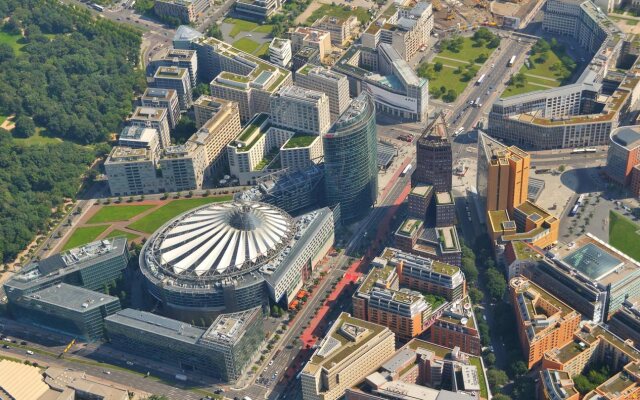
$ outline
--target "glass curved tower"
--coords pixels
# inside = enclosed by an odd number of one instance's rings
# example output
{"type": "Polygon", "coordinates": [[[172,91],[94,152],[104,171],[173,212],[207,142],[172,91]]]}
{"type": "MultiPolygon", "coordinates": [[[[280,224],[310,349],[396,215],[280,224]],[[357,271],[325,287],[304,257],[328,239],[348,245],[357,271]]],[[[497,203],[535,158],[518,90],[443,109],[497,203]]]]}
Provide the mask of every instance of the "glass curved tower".
{"type": "Polygon", "coordinates": [[[335,122],[328,133],[323,136],[325,173],[325,191],[328,204],[333,205],[340,204],[342,222],[349,223],[361,217],[376,201],[378,172],[377,167],[377,144],[375,114],[375,107],[371,97],[368,93],[364,92],[352,101],[348,108],[335,122]]]}

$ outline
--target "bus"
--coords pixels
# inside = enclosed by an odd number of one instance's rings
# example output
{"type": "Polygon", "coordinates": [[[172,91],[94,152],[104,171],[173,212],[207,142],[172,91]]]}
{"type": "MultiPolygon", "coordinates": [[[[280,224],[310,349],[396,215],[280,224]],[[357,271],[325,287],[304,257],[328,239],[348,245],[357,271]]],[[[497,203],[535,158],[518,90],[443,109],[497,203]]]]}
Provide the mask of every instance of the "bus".
{"type": "Polygon", "coordinates": [[[511,67],[514,65],[516,58],[515,54],[514,56],[511,57],[508,63],[508,66],[511,67]]]}
{"type": "Polygon", "coordinates": [[[479,79],[478,79],[476,83],[477,85],[481,85],[484,80],[486,74],[482,74],[479,79]]]}
{"type": "Polygon", "coordinates": [[[460,127],[454,132],[453,137],[456,137],[464,132],[464,127],[460,127]]]}
{"type": "Polygon", "coordinates": [[[597,148],[577,148],[571,151],[572,154],[595,153],[597,152],[597,148]]]}
{"type": "Polygon", "coordinates": [[[408,164],[403,170],[400,175],[402,177],[406,176],[407,173],[411,171],[412,167],[412,164],[408,164]]]}
{"type": "Polygon", "coordinates": [[[572,208],[570,212],[569,211],[569,216],[571,217],[575,216],[579,208],[579,205],[577,204],[575,204],[572,208]]]}
{"type": "Polygon", "coordinates": [[[100,12],[103,12],[104,11],[104,7],[95,3],[91,4],[91,7],[100,12]]]}

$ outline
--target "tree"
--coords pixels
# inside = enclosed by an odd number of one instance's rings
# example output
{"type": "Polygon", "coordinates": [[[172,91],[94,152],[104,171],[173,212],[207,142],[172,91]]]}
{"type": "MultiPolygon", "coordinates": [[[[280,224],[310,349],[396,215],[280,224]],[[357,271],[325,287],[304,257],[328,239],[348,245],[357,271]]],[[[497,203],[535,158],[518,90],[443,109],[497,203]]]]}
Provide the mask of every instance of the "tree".
{"type": "Polygon", "coordinates": [[[471,299],[472,303],[477,304],[482,302],[484,295],[482,291],[475,287],[470,287],[469,290],[469,295],[471,299]]]}
{"type": "Polygon", "coordinates": [[[204,83],[199,83],[196,87],[193,92],[193,95],[194,99],[201,96],[202,95],[210,95],[210,87],[208,84],[204,83]]]}
{"type": "Polygon", "coordinates": [[[209,28],[207,31],[207,35],[210,37],[217,38],[215,39],[223,40],[223,36],[219,26],[214,22],[209,28]]]}
{"type": "Polygon", "coordinates": [[[512,398],[507,395],[501,393],[497,393],[492,396],[492,400],[512,400],[510,399],[512,398]]]}
{"type": "Polygon", "coordinates": [[[479,274],[475,264],[475,260],[467,257],[462,257],[462,264],[461,268],[468,282],[476,282],[479,274]]]}
{"type": "Polygon", "coordinates": [[[5,43],[0,43],[0,63],[11,60],[13,59],[15,55],[13,49],[9,44],[5,43]]]}
{"type": "Polygon", "coordinates": [[[475,62],[480,63],[484,63],[488,58],[488,57],[485,53],[481,53],[475,60],[475,62]]]}
{"type": "Polygon", "coordinates": [[[25,138],[32,137],[35,133],[36,127],[34,121],[29,117],[25,115],[22,115],[16,118],[15,126],[13,132],[16,137],[25,138]]]}
{"type": "Polygon", "coordinates": [[[193,133],[195,133],[197,129],[194,121],[186,115],[183,115],[179,121],[175,128],[172,136],[174,137],[176,143],[179,144],[185,143],[193,133]]]}
{"type": "Polygon", "coordinates": [[[525,363],[525,362],[521,360],[519,360],[512,362],[509,366],[509,371],[511,376],[515,378],[523,375],[527,373],[528,371],[528,367],[525,363]]]}
{"type": "Polygon", "coordinates": [[[443,96],[443,100],[448,103],[453,102],[455,101],[457,97],[457,93],[452,89],[451,89],[443,96]]]}
{"type": "Polygon", "coordinates": [[[566,166],[565,165],[561,165],[558,167],[558,171],[560,172],[564,172],[566,170],[566,166]]]}
{"type": "Polygon", "coordinates": [[[484,358],[485,363],[489,366],[493,366],[494,365],[496,361],[496,357],[494,353],[488,353],[484,358]]]}
{"type": "Polygon", "coordinates": [[[520,376],[515,380],[513,390],[511,394],[513,398],[520,400],[536,400],[536,385],[534,381],[531,377],[525,376],[520,376]]]}
{"type": "Polygon", "coordinates": [[[582,395],[583,395],[593,390],[597,387],[597,385],[589,381],[586,376],[582,375],[578,375],[573,377],[574,386],[577,391],[582,395]]]}
{"type": "Polygon", "coordinates": [[[439,61],[434,64],[434,69],[436,72],[440,72],[442,70],[443,66],[443,64],[439,61]]]}
{"type": "Polygon", "coordinates": [[[496,36],[492,39],[491,39],[487,45],[487,48],[492,49],[499,47],[500,43],[500,38],[497,36],[496,36]]]}
{"type": "Polygon", "coordinates": [[[491,390],[496,392],[507,383],[509,379],[507,375],[504,371],[494,368],[489,368],[487,371],[487,379],[491,388],[491,390]]]}
{"type": "Polygon", "coordinates": [[[495,299],[500,299],[503,297],[506,290],[506,281],[504,277],[501,272],[494,268],[488,268],[485,275],[486,279],[486,287],[488,291],[490,296],[495,299]]]}

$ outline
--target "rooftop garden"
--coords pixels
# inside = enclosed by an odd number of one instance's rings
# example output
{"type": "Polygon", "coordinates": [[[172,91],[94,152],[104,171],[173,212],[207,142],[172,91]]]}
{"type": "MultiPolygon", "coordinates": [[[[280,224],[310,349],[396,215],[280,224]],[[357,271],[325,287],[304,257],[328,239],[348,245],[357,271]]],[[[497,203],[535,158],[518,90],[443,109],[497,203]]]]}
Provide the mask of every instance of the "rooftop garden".
{"type": "Polygon", "coordinates": [[[349,5],[323,4],[322,6],[315,10],[307,20],[307,24],[311,24],[325,15],[342,19],[346,19],[353,15],[355,15],[360,23],[363,24],[367,23],[371,17],[367,9],[360,7],[353,7],[349,5]]]}
{"type": "Polygon", "coordinates": [[[422,225],[422,221],[415,219],[409,219],[405,221],[400,230],[401,233],[408,235],[410,235],[422,225]]]}
{"type": "Polygon", "coordinates": [[[310,146],[315,140],[320,137],[316,135],[306,134],[296,134],[287,141],[284,146],[285,149],[296,148],[301,148],[310,146]]]}

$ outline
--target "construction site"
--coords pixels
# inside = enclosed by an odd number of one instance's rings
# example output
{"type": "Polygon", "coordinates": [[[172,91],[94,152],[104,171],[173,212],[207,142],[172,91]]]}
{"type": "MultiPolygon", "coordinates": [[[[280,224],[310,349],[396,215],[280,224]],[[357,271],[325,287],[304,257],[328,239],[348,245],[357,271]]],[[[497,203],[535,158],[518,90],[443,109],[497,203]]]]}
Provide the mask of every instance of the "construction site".
{"type": "Polygon", "coordinates": [[[526,25],[537,13],[545,2],[534,0],[492,1],[484,0],[432,0],[435,19],[435,32],[463,31],[476,28],[480,26],[490,26],[511,29],[518,29],[526,25]]]}

